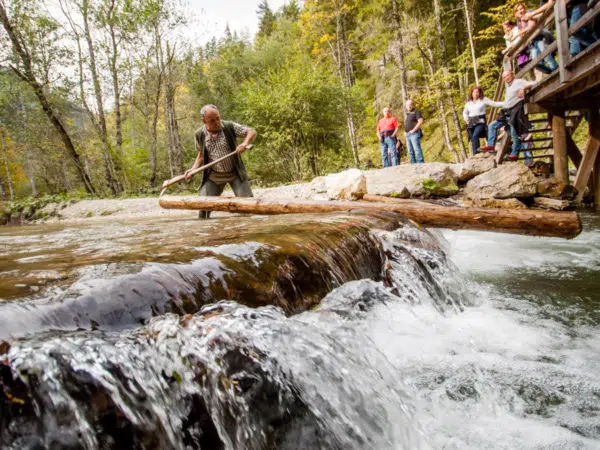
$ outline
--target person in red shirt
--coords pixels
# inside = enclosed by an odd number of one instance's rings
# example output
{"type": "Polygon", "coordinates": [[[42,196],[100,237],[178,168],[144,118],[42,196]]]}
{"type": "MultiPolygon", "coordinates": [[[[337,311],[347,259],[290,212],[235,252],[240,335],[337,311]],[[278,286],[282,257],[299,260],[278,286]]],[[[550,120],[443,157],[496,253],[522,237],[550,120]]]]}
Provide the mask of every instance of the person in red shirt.
{"type": "Polygon", "coordinates": [[[381,146],[381,151],[382,163],[384,168],[399,165],[399,161],[398,154],[396,150],[396,144],[397,140],[396,136],[399,129],[399,123],[396,118],[392,116],[391,109],[387,107],[383,109],[384,117],[379,120],[377,127],[377,136],[381,146]]]}

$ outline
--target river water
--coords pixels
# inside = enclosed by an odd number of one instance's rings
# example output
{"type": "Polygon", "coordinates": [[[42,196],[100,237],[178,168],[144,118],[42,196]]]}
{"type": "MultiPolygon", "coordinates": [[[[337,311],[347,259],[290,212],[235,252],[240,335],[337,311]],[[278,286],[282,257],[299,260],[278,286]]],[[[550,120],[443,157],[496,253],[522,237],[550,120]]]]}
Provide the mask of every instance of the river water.
{"type": "Polygon", "coordinates": [[[464,231],[425,231],[394,215],[338,215],[331,216],[231,217],[207,221],[173,219],[94,222],[90,225],[43,225],[0,229],[0,342],[0,413],[0,448],[289,449],[600,449],[600,217],[584,216],[584,232],[572,241],[464,231]]]}

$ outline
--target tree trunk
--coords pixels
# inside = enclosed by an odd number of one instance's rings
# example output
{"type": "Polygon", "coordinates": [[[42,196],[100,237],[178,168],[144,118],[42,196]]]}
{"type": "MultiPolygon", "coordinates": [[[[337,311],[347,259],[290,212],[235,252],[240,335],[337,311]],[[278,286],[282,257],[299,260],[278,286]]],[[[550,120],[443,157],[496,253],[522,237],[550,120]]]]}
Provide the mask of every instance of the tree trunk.
{"type": "Polygon", "coordinates": [[[32,192],[32,197],[38,197],[38,192],[37,187],[35,179],[35,172],[34,170],[31,149],[27,148],[26,150],[27,166],[27,175],[31,186],[32,192]]]}
{"type": "Polygon", "coordinates": [[[392,21],[394,26],[395,32],[394,36],[395,44],[394,48],[395,52],[395,58],[398,64],[400,75],[400,86],[402,105],[402,117],[405,117],[404,108],[408,99],[406,74],[405,72],[404,49],[399,8],[397,0],[391,0],[392,12],[392,21]]]}
{"type": "Polygon", "coordinates": [[[68,172],[67,162],[64,158],[62,161],[62,169],[64,184],[65,188],[68,192],[72,190],[72,186],[70,182],[68,172]]]}
{"type": "Polygon", "coordinates": [[[336,15],[335,19],[336,31],[336,47],[330,46],[331,52],[338,69],[342,89],[344,93],[344,100],[346,104],[347,123],[349,139],[355,165],[358,166],[360,162],[358,152],[358,143],[353,111],[349,96],[349,91],[354,84],[354,70],[352,54],[347,41],[344,20],[343,2],[335,1],[336,15]]]}
{"type": "Polygon", "coordinates": [[[440,0],[433,0],[434,8],[434,13],[436,24],[436,29],[440,45],[442,60],[442,66],[447,94],[447,96],[451,110],[452,119],[453,119],[456,131],[457,142],[458,142],[460,151],[463,159],[467,159],[467,155],[463,140],[462,139],[462,132],[460,122],[457,114],[452,92],[452,87],[450,82],[448,64],[447,49],[442,24],[441,17],[440,0]]]}
{"type": "MultiPolygon", "coordinates": [[[[436,101],[438,108],[438,112],[440,124],[442,128],[445,146],[454,156],[457,163],[461,163],[460,155],[453,146],[451,142],[449,127],[444,102],[439,89],[435,88],[435,95],[436,101]]],[[[431,58],[427,60],[430,74],[433,76],[436,71],[431,58]]],[[[431,89],[427,75],[425,78],[426,90],[431,94],[431,89]]],[[[426,72],[424,55],[422,55],[421,60],[424,74],[426,72]]],[[[430,58],[433,56],[430,51],[430,58]]]]}
{"type": "Polygon", "coordinates": [[[44,112],[59,135],[66,149],[69,156],[76,165],[80,179],[89,194],[94,194],[95,191],[89,177],[84,170],[79,156],[68,133],[52,107],[41,86],[34,74],[30,55],[28,51],[21,45],[21,41],[17,35],[9,19],[3,4],[0,1],[0,20],[10,39],[14,50],[18,56],[23,66],[23,72],[16,67],[11,66],[11,70],[32,88],[44,112]]]}
{"type": "Polygon", "coordinates": [[[434,227],[454,229],[467,229],[529,235],[561,237],[569,239],[576,237],[582,230],[581,222],[576,212],[544,212],[525,209],[504,209],[470,208],[442,206],[415,200],[406,200],[366,195],[365,199],[372,201],[319,201],[288,199],[282,200],[273,200],[250,198],[200,197],[196,196],[186,197],[164,196],[159,201],[160,206],[167,209],[176,209],[222,211],[237,213],[272,214],[325,213],[359,210],[370,212],[393,212],[401,214],[425,227],[434,227]]]}
{"type": "MultiPolygon", "coordinates": [[[[156,86],[155,89],[155,94],[153,100],[153,112],[151,128],[150,130],[151,134],[151,151],[153,160],[151,180],[150,181],[152,187],[155,187],[157,182],[157,153],[158,149],[157,134],[157,126],[159,111],[161,88],[162,90],[162,71],[160,71],[159,49],[155,47],[155,55],[156,65],[158,73],[156,86]]],[[[158,34],[158,28],[154,31],[158,34]]]]}
{"type": "Polygon", "coordinates": [[[5,138],[4,130],[3,127],[0,131],[0,142],[4,159],[6,172],[8,189],[9,189],[10,200],[14,200],[14,192],[12,183],[10,170],[8,160],[5,138]]]}
{"type": "Polygon", "coordinates": [[[467,0],[463,0],[464,10],[466,22],[466,26],[468,34],[470,48],[473,67],[473,71],[476,85],[479,86],[479,79],[478,75],[476,55],[471,21],[470,16],[467,0]]]}
{"type": "Polygon", "coordinates": [[[181,173],[184,171],[183,160],[183,149],[177,121],[175,106],[175,100],[176,88],[174,84],[172,67],[175,49],[170,49],[169,41],[166,44],[166,62],[163,54],[161,41],[157,38],[157,45],[160,51],[160,59],[161,69],[164,79],[164,94],[163,98],[164,108],[164,114],[169,152],[169,159],[171,174],[173,176],[174,172],[181,173]]]}
{"type": "Polygon", "coordinates": [[[88,0],[82,0],[80,7],[82,15],[84,28],[85,37],[88,45],[89,55],[89,65],[92,77],[95,97],[98,110],[98,117],[97,130],[102,143],[107,187],[113,195],[118,195],[122,190],[121,184],[116,176],[114,164],[110,151],[110,147],[108,139],[105,112],[104,112],[102,91],[98,74],[93,41],[89,25],[89,9],[88,0]]]}

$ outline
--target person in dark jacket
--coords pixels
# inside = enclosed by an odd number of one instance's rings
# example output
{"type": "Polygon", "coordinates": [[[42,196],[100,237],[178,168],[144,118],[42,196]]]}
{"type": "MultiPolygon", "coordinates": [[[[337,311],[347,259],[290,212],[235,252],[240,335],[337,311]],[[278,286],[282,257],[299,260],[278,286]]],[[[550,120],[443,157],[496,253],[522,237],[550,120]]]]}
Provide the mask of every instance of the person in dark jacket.
{"type": "Polygon", "coordinates": [[[535,86],[537,83],[515,78],[513,70],[506,70],[502,74],[505,85],[505,97],[504,102],[498,102],[490,101],[489,105],[493,107],[499,107],[504,108],[497,119],[488,126],[488,133],[487,146],[480,149],[483,151],[490,151],[494,150],[498,132],[502,128],[508,125],[512,142],[512,149],[511,154],[507,155],[508,159],[516,161],[521,148],[520,136],[529,132],[529,124],[524,109],[524,99],[527,90],[535,86]]]}
{"type": "MultiPolygon", "coordinates": [[[[243,152],[256,138],[257,134],[254,129],[229,121],[222,121],[218,109],[215,105],[204,105],[201,110],[201,115],[203,126],[195,132],[195,144],[198,155],[192,167],[185,172],[186,182],[192,179],[191,171],[235,151],[243,152]],[[237,138],[244,138],[241,144],[237,145],[237,138]]],[[[223,161],[204,171],[201,185],[199,191],[199,196],[220,196],[228,183],[230,185],[235,195],[241,197],[253,197],[247,173],[241,155],[237,154],[223,161]]],[[[199,218],[209,218],[210,211],[200,211],[199,218]]]]}

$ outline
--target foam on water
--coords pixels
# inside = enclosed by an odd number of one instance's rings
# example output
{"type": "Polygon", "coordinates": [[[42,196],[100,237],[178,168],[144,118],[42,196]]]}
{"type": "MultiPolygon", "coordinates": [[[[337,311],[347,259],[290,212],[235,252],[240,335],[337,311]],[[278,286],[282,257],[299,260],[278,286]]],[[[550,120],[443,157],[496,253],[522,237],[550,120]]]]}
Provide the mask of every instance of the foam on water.
{"type": "MultiPolygon", "coordinates": [[[[147,326],[121,333],[82,332],[42,335],[13,343],[7,358],[15,374],[27,374],[29,394],[44,404],[42,417],[33,416],[14,426],[9,438],[40,440],[45,443],[78,441],[86,448],[96,448],[119,435],[101,417],[112,416],[133,443],[147,442],[162,448],[208,448],[445,449],[600,449],[600,343],[596,281],[600,269],[597,226],[572,242],[468,232],[448,232],[431,234],[406,225],[393,232],[377,230],[370,232],[385,259],[381,281],[363,280],[348,282],[327,295],[316,309],[288,317],[276,307],[249,308],[230,301],[206,306],[198,314],[181,318],[170,314],[153,318],[147,326]],[[579,282],[583,287],[581,292],[568,292],[579,282]],[[30,382],[41,373],[41,383],[30,382]],[[59,413],[71,421],[58,420],[59,413]]],[[[254,253],[232,243],[215,248],[213,252],[251,261],[254,253]]]]}

